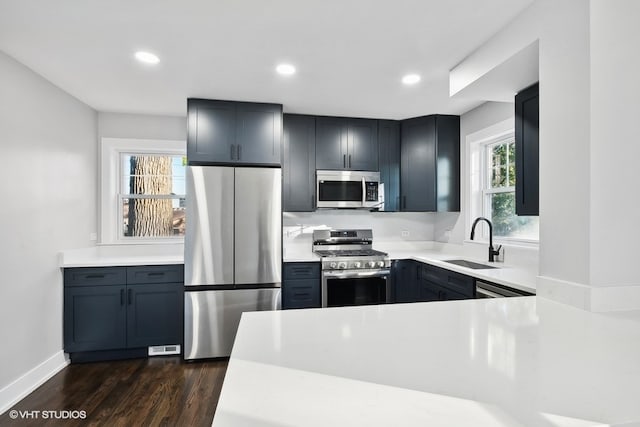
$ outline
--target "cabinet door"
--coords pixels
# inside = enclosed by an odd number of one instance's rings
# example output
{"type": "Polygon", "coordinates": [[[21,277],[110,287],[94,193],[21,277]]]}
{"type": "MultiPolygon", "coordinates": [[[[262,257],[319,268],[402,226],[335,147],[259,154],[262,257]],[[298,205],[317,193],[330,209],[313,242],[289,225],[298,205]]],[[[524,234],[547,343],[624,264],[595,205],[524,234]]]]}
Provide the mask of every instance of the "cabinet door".
{"type": "Polygon", "coordinates": [[[437,212],[456,212],[460,211],[460,117],[451,115],[436,115],[436,139],[437,143],[436,147],[437,159],[435,164],[437,172],[436,181],[437,185],[436,208],[437,212]]]}
{"type": "Polygon", "coordinates": [[[235,134],[236,106],[234,102],[226,101],[217,101],[197,99],[188,99],[188,120],[187,155],[189,162],[201,162],[224,163],[235,161],[236,153],[235,134]]]}
{"type": "Polygon", "coordinates": [[[393,284],[395,291],[395,302],[399,303],[408,302],[414,302],[419,300],[420,273],[419,264],[418,262],[411,260],[398,260],[393,263],[393,284]]]}
{"type": "Polygon", "coordinates": [[[237,150],[236,161],[241,163],[249,164],[281,165],[282,127],[282,106],[274,104],[237,103],[236,124],[236,138],[237,150]]]}
{"type": "Polygon", "coordinates": [[[320,280],[319,279],[287,280],[282,281],[282,309],[315,308],[321,306],[321,299],[320,280]]]}
{"type": "Polygon", "coordinates": [[[99,350],[121,349],[126,347],[126,324],[125,285],[106,286],[90,286],[64,287],[64,352],[79,352],[99,350]]]}
{"type": "Polygon", "coordinates": [[[435,129],[435,116],[427,116],[402,121],[401,138],[401,211],[436,211],[436,152],[435,129]]]}
{"type": "Polygon", "coordinates": [[[531,215],[539,215],[539,88],[536,84],[516,94],[515,100],[515,153],[516,183],[515,187],[516,199],[515,213],[520,216],[531,215]]]}
{"type": "Polygon", "coordinates": [[[378,130],[379,158],[379,168],[381,181],[384,185],[384,211],[399,211],[400,201],[400,126],[398,121],[384,120],[380,120],[378,130]]]}
{"type": "Polygon", "coordinates": [[[316,120],[316,169],[325,170],[338,170],[347,169],[348,141],[347,123],[346,119],[327,117],[318,117],[316,120]]]}
{"type": "Polygon", "coordinates": [[[315,200],[315,118],[311,116],[295,115],[284,115],[283,119],[284,129],[284,153],[283,176],[283,203],[284,211],[310,212],[314,210],[315,200]]]}
{"type": "Polygon", "coordinates": [[[347,169],[365,171],[378,171],[378,137],[377,120],[359,119],[350,119],[347,132],[347,169]]]}
{"type": "Polygon", "coordinates": [[[126,294],[127,306],[127,347],[132,348],[168,344],[181,344],[183,340],[183,283],[155,283],[153,284],[128,285],[126,294]]]}

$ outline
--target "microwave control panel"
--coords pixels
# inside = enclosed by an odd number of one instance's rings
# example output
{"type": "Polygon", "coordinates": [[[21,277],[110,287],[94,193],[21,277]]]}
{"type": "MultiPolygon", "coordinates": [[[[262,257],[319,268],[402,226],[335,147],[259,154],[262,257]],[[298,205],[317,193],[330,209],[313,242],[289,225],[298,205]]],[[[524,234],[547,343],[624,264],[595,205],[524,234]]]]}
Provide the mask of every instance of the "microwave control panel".
{"type": "Polygon", "coordinates": [[[366,196],[365,200],[368,202],[377,202],[378,200],[378,183],[376,182],[367,182],[365,183],[366,191],[366,196]]]}

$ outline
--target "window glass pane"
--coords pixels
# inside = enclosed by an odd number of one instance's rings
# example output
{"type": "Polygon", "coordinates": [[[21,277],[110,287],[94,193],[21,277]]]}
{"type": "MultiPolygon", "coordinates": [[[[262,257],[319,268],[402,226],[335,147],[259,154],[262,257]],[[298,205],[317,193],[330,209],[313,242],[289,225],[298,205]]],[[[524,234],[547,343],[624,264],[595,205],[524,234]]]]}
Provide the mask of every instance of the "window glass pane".
{"type": "Polygon", "coordinates": [[[503,192],[505,193],[488,194],[491,211],[491,218],[494,236],[520,238],[537,240],[539,235],[539,218],[536,216],[515,216],[515,192],[503,192]]]}
{"type": "Polygon", "coordinates": [[[139,194],[154,195],[185,194],[185,178],[186,166],[183,156],[155,155],[123,154],[121,158],[122,187],[121,194],[139,194]]]}
{"type": "Polygon", "coordinates": [[[508,186],[515,186],[515,143],[513,142],[509,144],[508,151],[508,186]]]}
{"type": "Polygon", "coordinates": [[[185,201],[184,197],[178,198],[131,198],[122,199],[121,212],[122,223],[123,225],[122,236],[129,237],[159,237],[184,236],[185,232],[185,201]]]}

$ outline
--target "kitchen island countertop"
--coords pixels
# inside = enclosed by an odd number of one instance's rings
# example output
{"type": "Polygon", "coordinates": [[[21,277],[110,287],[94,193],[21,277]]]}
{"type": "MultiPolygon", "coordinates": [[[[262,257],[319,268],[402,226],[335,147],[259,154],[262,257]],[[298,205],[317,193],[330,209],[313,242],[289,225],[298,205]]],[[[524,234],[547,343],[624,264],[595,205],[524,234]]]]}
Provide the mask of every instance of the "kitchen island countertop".
{"type": "Polygon", "coordinates": [[[509,298],[245,313],[242,317],[213,423],[214,427],[241,426],[317,426],[338,425],[361,426],[538,426],[542,427],[612,425],[632,426],[640,420],[637,389],[640,382],[640,312],[591,313],[538,297],[509,298]]]}

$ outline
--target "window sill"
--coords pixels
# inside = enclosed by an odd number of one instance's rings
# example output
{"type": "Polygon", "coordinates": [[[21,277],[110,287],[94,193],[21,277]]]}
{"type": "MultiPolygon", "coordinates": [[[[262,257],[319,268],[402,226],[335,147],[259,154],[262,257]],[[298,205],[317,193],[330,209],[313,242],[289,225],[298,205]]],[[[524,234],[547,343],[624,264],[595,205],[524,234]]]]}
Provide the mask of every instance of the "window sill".
{"type": "Polygon", "coordinates": [[[96,243],[96,246],[119,246],[142,245],[147,245],[151,246],[162,245],[184,245],[184,237],[179,238],[155,239],[139,239],[111,241],[101,242],[96,243]]]}
{"type": "MultiPolygon", "coordinates": [[[[539,248],[539,241],[535,240],[522,239],[510,238],[494,238],[493,240],[494,246],[497,245],[516,247],[532,248],[537,249],[539,248]]],[[[463,241],[463,244],[472,244],[481,245],[485,246],[489,244],[489,240],[471,240],[467,239],[463,241]]]]}

